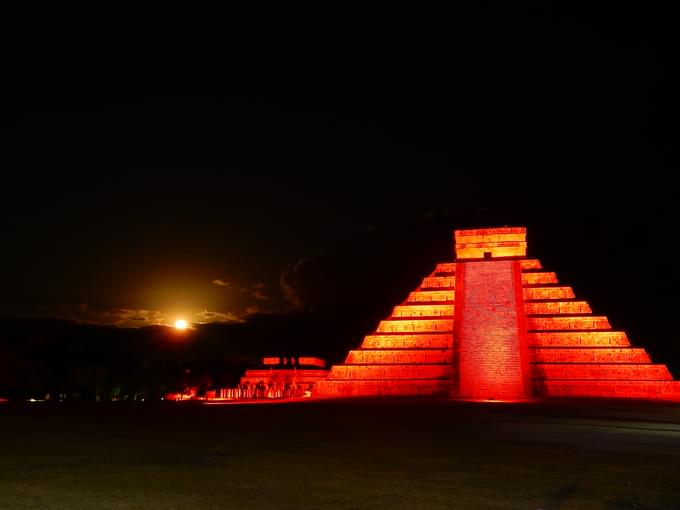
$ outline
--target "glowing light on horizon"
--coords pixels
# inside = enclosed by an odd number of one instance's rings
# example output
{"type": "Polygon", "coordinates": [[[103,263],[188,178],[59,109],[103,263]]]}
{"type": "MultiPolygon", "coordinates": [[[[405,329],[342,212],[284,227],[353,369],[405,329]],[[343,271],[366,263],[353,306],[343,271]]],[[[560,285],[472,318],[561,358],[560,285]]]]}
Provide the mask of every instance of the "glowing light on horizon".
{"type": "Polygon", "coordinates": [[[174,326],[175,328],[179,330],[183,330],[187,329],[188,325],[187,321],[183,319],[179,319],[175,321],[174,326]]]}

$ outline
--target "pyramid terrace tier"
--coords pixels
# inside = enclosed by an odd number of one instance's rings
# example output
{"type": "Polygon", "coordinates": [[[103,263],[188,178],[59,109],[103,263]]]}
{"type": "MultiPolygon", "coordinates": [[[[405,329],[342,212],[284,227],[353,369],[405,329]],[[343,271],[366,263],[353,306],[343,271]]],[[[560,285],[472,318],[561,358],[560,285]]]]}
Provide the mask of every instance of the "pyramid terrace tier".
{"type": "Polygon", "coordinates": [[[575,297],[574,293],[571,287],[563,286],[546,286],[542,287],[524,287],[522,291],[525,303],[533,301],[550,300],[561,300],[574,299],[575,297]]]}
{"type": "Polygon", "coordinates": [[[532,368],[534,379],[561,380],[672,380],[672,376],[665,365],[655,364],[611,363],[533,363],[532,368]]]}
{"type": "Polygon", "coordinates": [[[425,278],[424,278],[419,289],[417,290],[438,289],[455,289],[455,276],[430,276],[425,278]]]}
{"type": "Polygon", "coordinates": [[[589,316],[570,317],[551,316],[549,317],[527,316],[526,321],[526,327],[529,332],[534,331],[553,331],[576,330],[610,330],[611,326],[607,318],[603,316],[597,316],[587,315],[589,316]]]}
{"type": "Polygon", "coordinates": [[[456,270],[456,262],[448,262],[446,263],[440,263],[436,265],[433,275],[454,275],[456,270]]]}
{"type": "Polygon", "coordinates": [[[651,381],[647,380],[641,381],[632,380],[626,381],[595,381],[554,380],[550,381],[537,381],[537,391],[546,397],[613,398],[650,399],[680,401],[680,381],[665,380],[661,381],[651,381]]]}
{"type": "Polygon", "coordinates": [[[451,349],[431,349],[369,349],[351,350],[345,361],[345,365],[362,364],[372,364],[376,365],[387,364],[442,364],[451,363],[453,354],[451,349]]]}
{"type": "Polygon", "coordinates": [[[384,380],[327,380],[316,382],[314,395],[320,397],[349,397],[372,396],[391,396],[446,395],[450,381],[439,379],[416,379],[414,380],[403,380],[391,381],[390,384],[385,384],[384,380]]]}
{"type": "Polygon", "coordinates": [[[555,272],[548,272],[538,271],[536,272],[522,272],[521,279],[522,277],[522,284],[526,286],[529,285],[549,285],[559,283],[555,272]]]}
{"type": "Polygon", "coordinates": [[[520,261],[520,267],[522,271],[542,270],[542,266],[539,260],[535,259],[524,259],[520,261]]]}
{"type": "Polygon", "coordinates": [[[379,324],[376,333],[414,333],[453,332],[453,319],[396,319],[394,320],[384,320],[379,324]]]}
{"type": "Polygon", "coordinates": [[[625,332],[621,331],[551,331],[547,332],[531,332],[527,333],[528,343],[530,347],[588,347],[592,348],[599,347],[629,347],[630,343],[625,332]]]}
{"type": "Polygon", "coordinates": [[[373,349],[403,349],[452,349],[453,337],[452,333],[431,334],[427,333],[420,333],[418,334],[375,334],[366,336],[362,344],[362,349],[372,348],[373,349]]]}
{"type": "Polygon", "coordinates": [[[599,347],[578,348],[564,347],[544,347],[540,348],[530,348],[530,356],[532,361],[538,363],[652,363],[649,357],[643,348],[621,348],[599,347]]]}
{"type": "Polygon", "coordinates": [[[418,304],[408,303],[406,304],[395,307],[392,314],[392,318],[419,317],[448,317],[452,318],[454,313],[454,308],[453,304],[418,304]]]}
{"type": "Polygon", "coordinates": [[[332,367],[328,379],[355,379],[359,380],[363,379],[384,380],[407,379],[449,379],[452,374],[452,367],[449,362],[442,364],[388,364],[374,365],[370,364],[360,365],[337,365],[332,367]]]}
{"type": "Polygon", "coordinates": [[[576,314],[590,314],[592,311],[588,303],[584,301],[551,301],[547,302],[524,302],[524,310],[527,315],[553,315],[576,314]]]}
{"type": "Polygon", "coordinates": [[[420,290],[409,293],[406,303],[453,303],[455,298],[455,290],[420,290]]]}

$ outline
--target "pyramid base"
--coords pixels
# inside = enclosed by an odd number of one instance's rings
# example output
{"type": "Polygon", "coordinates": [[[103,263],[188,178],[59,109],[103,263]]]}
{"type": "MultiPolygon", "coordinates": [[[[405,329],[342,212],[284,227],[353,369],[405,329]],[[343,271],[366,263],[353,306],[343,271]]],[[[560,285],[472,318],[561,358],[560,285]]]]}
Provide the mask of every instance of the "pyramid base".
{"type": "Polygon", "coordinates": [[[568,380],[551,380],[547,381],[537,381],[537,392],[544,397],[569,397],[576,398],[581,397],[594,398],[641,399],[662,400],[680,402],[680,381],[626,381],[568,380]]]}
{"type": "Polygon", "coordinates": [[[337,397],[374,396],[444,396],[448,394],[450,382],[446,380],[419,380],[366,380],[362,381],[354,380],[327,380],[317,382],[312,395],[316,397],[332,398],[337,397]]]}
{"type": "Polygon", "coordinates": [[[488,403],[492,404],[501,403],[536,403],[541,401],[541,399],[528,398],[522,399],[480,399],[462,398],[451,396],[450,400],[458,402],[488,403]]]}
{"type": "Polygon", "coordinates": [[[323,398],[366,397],[387,396],[433,396],[448,397],[453,401],[488,403],[503,403],[538,402],[551,398],[591,398],[659,400],[673,402],[680,402],[680,381],[624,381],[562,380],[536,381],[534,397],[518,399],[514,398],[482,399],[461,397],[451,393],[449,380],[420,380],[323,380],[316,382],[312,397],[323,398]]]}

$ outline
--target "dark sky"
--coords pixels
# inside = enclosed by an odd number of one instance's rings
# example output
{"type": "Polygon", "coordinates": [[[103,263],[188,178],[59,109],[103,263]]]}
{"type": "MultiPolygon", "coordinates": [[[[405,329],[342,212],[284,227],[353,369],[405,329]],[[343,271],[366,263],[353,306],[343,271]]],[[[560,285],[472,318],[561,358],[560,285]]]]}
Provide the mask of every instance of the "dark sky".
{"type": "MultiPolygon", "coordinates": [[[[678,167],[678,76],[674,26],[665,12],[562,11],[547,6],[541,9],[487,7],[451,14],[444,21],[408,25],[316,26],[316,30],[247,28],[245,24],[95,25],[19,23],[5,34],[2,50],[4,92],[3,137],[6,144],[0,193],[2,315],[59,317],[122,325],[166,324],[181,316],[192,321],[233,320],[254,312],[282,311],[291,306],[280,286],[281,273],[304,261],[342,246],[358,246],[375,233],[435,217],[445,217],[453,227],[524,223],[542,237],[540,258],[552,257],[562,271],[570,264],[559,256],[566,243],[575,243],[583,255],[573,267],[588,265],[586,242],[598,241],[597,263],[615,260],[602,277],[615,282],[619,270],[637,271],[629,265],[655,253],[671,258],[677,245],[677,193],[669,173],[678,167]]],[[[667,262],[666,270],[654,274],[678,280],[678,263],[667,262]]],[[[403,250],[422,250],[404,239],[403,250]]]]}

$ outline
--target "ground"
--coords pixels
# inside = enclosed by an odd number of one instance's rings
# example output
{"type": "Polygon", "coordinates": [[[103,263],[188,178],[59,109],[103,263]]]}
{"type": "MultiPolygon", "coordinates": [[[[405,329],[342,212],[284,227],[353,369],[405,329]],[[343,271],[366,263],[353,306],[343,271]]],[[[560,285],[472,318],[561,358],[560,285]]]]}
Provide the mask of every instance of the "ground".
{"type": "Polygon", "coordinates": [[[680,404],[583,401],[519,404],[464,403],[441,400],[391,399],[208,406],[192,403],[0,404],[0,508],[19,509],[297,509],[580,509],[680,509],[680,404]]]}

